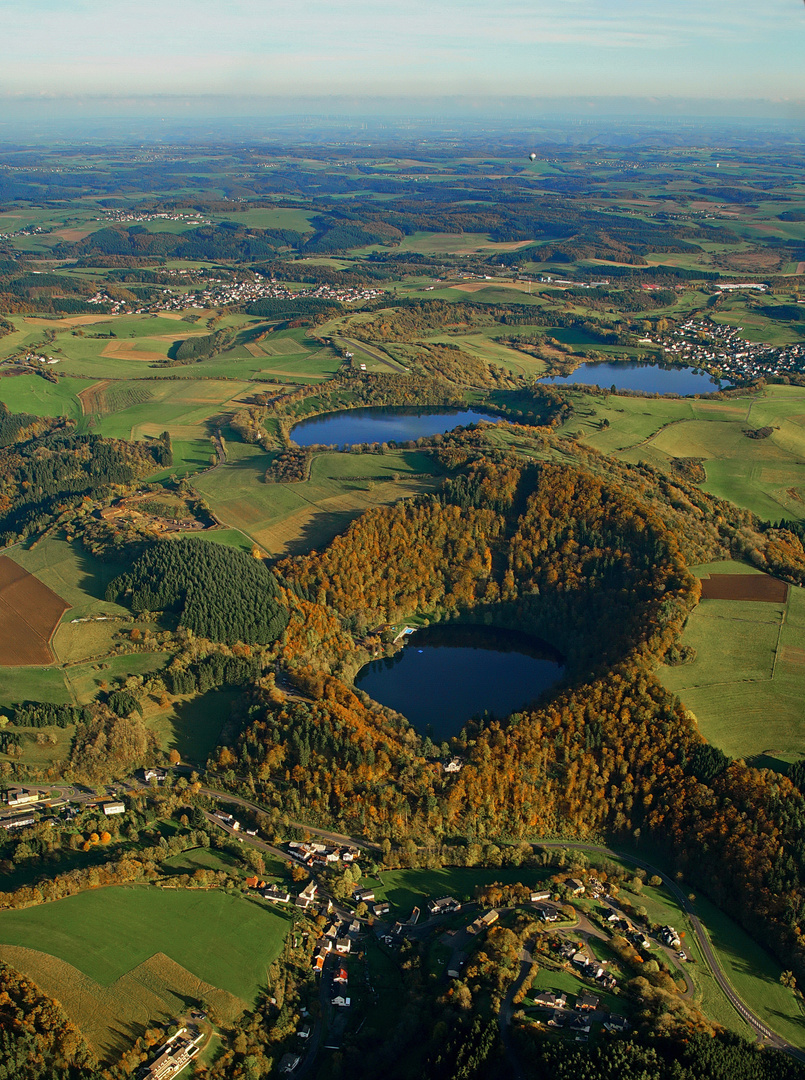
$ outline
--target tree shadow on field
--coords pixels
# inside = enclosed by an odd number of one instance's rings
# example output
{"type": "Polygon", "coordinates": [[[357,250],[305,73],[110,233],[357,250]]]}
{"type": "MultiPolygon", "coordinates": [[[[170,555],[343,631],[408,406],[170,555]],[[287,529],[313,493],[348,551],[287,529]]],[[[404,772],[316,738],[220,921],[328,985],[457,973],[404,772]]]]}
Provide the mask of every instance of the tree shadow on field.
{"type": "Polygon", "coordinates": [[[746,763],[749,767],[757,769],[767,769],[787,776],[790,764],[782,759],[774,756],[772,751],[767,751],[746,759],[746,763]]]}
{"type": "Polygon", "coordinates": [[[102,561],[89,554],[78,541],[73,541],[71,546],[74,553],[81,576],[75,581],[78,587],[96,599],[105,600],[106,589],[110,581],[127,571],[131,566],[123,562],[111,561],[102,561]]]}
{"type": "Polygon", "coordinates": [[[367,506],[353,509],[334,511],[320,510],[315,512],[300,529],[297,537],[290,539],[286,542],[283,554],[288,555],[306,554],[313,550],[321,550],[330,544],[334,538],[344,532],[352,522],[366,512],[367,506]]]}

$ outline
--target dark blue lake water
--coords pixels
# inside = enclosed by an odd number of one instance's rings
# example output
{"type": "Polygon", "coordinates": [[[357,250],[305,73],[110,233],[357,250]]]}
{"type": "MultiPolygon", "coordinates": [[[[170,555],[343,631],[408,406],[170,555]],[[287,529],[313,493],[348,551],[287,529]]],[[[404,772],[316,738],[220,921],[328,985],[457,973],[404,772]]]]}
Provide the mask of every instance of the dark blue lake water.
{"type": "Polygon", "coordinates": [[[470,409],[377,407],[347,410],[325,414],[301,421],[291,429],[291,438],[299,446],[324,445],[350,445],[363,443],[404,442],[422,437],[449,432],[458,427],[481,421],[496,421],[498,416],[470,409]]]}
{"type": "Polygon", "coordinates": [[[579,384],[596,385],[607,389],[614,385],[617,389],[639,391],[650,393],[687,395],[716,392],[726,384],[713,382],[709,375],[688,367],[678,368],[662,368],[652,364],[591,362],[583,364],[568,376],[547,377],[539,381],[559,386],[579,384]]]}
{"type": "Polygon", "coordinates": [[[545,643],[513,631],[471,626],[428,627],[410,636],[404,648],[393,657],[373,661],[362,668],[354,684],[379,702],[403,714],[420,733],[440,742],[458,734],[470,719],[487,711],[502,718],[534,701],[559,680],[563,673],[562,656],[545,643]]]}

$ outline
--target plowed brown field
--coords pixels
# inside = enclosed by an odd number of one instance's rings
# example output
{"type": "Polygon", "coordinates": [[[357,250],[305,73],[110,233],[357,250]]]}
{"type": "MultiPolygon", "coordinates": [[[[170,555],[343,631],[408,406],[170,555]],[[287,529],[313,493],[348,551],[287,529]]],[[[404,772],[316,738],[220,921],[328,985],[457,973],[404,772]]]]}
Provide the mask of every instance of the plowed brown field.
{"type": "Polygon", "coordinates": [[[702,599],[714,599],[744,601],[758,601],[776,603],[785,603],[788,596],[788,584],[765,574],[719,574],[702,579],[702,599]]]}
{"type": "Polygon", "coordinates": [[[61,618],[70,605],[36,578],[6,556],[0,556],[0,666],[21,666],[51,664],[54,659],[50,646],[50,641],[61,618]]]}

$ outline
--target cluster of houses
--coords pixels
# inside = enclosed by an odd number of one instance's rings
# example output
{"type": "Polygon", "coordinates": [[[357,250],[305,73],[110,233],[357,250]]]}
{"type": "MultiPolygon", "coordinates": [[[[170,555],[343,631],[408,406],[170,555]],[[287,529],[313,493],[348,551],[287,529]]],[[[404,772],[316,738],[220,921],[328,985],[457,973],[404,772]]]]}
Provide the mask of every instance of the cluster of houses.
{"type": "Polygon", "coordinates": [[[258,276],[252,280],[216,283],[210,282],[211,287],[175,299],[182,301],[180,306],[205,308],[247,303],[264,298],[291,299],[324,299],[347,303],[373,300],[383,295],[383,291],[375,288],[361,287],[333,287],[329,285],[320,285],[311,289],[292,291],[273,280],[258,276]]]}
{"type": "Polygon", "coordinates": [[[24,355],[23,360],[29,363],[39,363],[54,366],[60,363],[60,358],[28,352],[24,355]]]}
{"type": "Polygon", "coordinates": [[[735,327],[715,322],[709,319],[689,319],[673,332],[670,337],[661,342],[664,352],[691,366],[708,369],[718,368],[724,377],[740,380],[780,375],[805,371],[805,344],[774,345],[747,341],[740,336],[741,327],[735,327]]]}
{"type": "Polygon", "coordinates": [[[375,917],[382,918],[390,913],[390,906],[388,902],[384,901],[376,902],[375,891],[371,888],[356,888],[353,891],[353,900],[356,904],[363,903],[370,905],[370,909],[375,917]]]}
{"type": "MultiPolygon", "coordinates": [[[[334,921],[329,925],[317,942],[312,959],[313,968],[316,973],[321,973],[328,955],[332,954],[343,957],[350,955],[355,941],[361,932],[361,924],[357,919],[350,922],[334,921]]],[[[335,984],[346,987],[348,980],[347,970],[339,966],[333,978],[335,984]]]]}
{"type": "Polygon", "coordinates": [[[320,843],[291,841],[287,845],[288,852],[296,860],[311,870],[324,869],[329,865],[341,861],[348,864],[356,860],[360,854],[358,849],[350,846],[337,846],[320,843]]]}
{"type": "MultiPolygon", "coordinates": [[[[592,1021],[599,1010],[599,997],[586,991],[578,994],[573,1011],[567,1007],[567,995],[563,993],[556,994],[550,991],[536,991],[532,996],[535,1005],[549,1012],[546,1022],[549,1027],[568,1029],[583,1037],[587,1036],[591,1029],[592,1021]]],[[[607,1014],[603,1025],[607,1031],[626,1031],[630,1027],[626,1018],[612,1014],[607,1014]]]]}
{"type": "Polygon", "coordinates": [[[140,212],[118,209],[104,210],[104,216],[95,218],[96,221],[124,223],[138,223],[163,220],[182,222],[191,226],[211,225],[212,221],[203,217],[200,212],[175,213],[159,212],[140,212]]]}
{"type": "Polygon", "coordinates": [[[611,990],[616,986],[616,980],[606,969],[605,965],[599,962],[590,956],[575,943],[571,941],[565,941],[558,946],[559,955],[565,960],[569,960],[578,971],[580,975],[596,982],[604,989],[611,990]]]}
{"type": "MultiPolygon", "coordinates": [[[[278,1064],[278,1072],[282,1075],[286,1075],[295,1071],[301,1061],[301,1054],[295,1051],[291,1051],[283,1055],[278,1064]]],[[[296,1030],[296,1036],[300,1039],[305,1041],[310,1038],[313,1029],[310,1023],[306,1023],[296,1030]]]]}
{"type": "Polygon", "coordinates": [[[246,879],[246,886],[257,890],[263,899],[279,904],[288,905],[292,904],[299,910],[315,916],[320,914],[327,915],[332,911],[333,904],[329,899],[318,897],[318,884],[314,881],[309,881],[299,892],[295,897],[286,886],[277,884],[267,884],[254,876],[246,879]]]}
{"type": "Polygon", "coordinates": [[[622,933],[633,946],[642,951],[647,952],[651,950],[652,944],[650,940],[644,933],[633,926],[628,919],[624,917],[612,909],[605,917],[613,930],[622,933]]]}

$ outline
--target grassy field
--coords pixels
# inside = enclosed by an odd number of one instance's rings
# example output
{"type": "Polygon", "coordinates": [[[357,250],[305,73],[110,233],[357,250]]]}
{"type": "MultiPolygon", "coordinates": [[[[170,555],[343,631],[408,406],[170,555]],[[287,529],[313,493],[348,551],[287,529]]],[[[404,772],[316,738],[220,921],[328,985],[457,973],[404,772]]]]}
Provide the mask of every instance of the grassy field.
{"type": "Polygon", "coordinates": [[[416,905],[425,912],[427,900],[450,895],[461,901],[473,900],[475,888],[497,882],[504,884],[519,882],[532,886],[545,880],[545,872],[532,868],[446,868],[437,869],[407,869],[382,872],[378,878],[370,878],[361,882],[361,886],[374,888],[377,900],[387,900],[401,917],[407,917],[416,905]]]}
{"type": "Polygon", "coordinates": [[[261,985],[265,985],[266,969],[278,954],[288,926],[287,921],[257,905],[219,891],[166,890],[147,887],[113,887],[81,893],[57,902],[23,910],[0,912],[0,942],[39,950],[45,941],[49,952],[68,963],[106,987],[157,952],[162,952],[201,978],[250,1003],[261,985]]]}
{"type": "Polygon", "coordinates": [[[260,987],[265,985],[268,966],[279,954],[290,923],[282,916],[241,898],[218,891],[163,890],[148,886],[99,889],[27,910],[0,912],[0,956],[32,979],[46,992],[56,997],[105,1058],[112,1055],[146,1025],[183,1014],[189,1002],[205,1001],[230,1018],[253,1001],[260,987]]]}
{"type": "MultiPolygon", "coordinates": [[[[790,586],[786,604],[747,601],[702,600],[688,618],[681,642],[696,649],[695,661],[678,667],[662,667],[657,671],[664,684],[696,715],[702,736],[733,757],[756,760],[758,764],[779,767],[805,754],[805,717],[803,713],[801,688],[805,661],[805,589],[790,586]]],[[[728,562],[716,565],[723,573],[752,572],[751,568],[728,562]]],[[[693,568],[700,577],[717,568],[710,566],[693,568]]]]}
{"type": "Polygon", "coordinates": [[[294,553],[323,545],[345,529],[356,516],[373,506],[394,502],[401,498],[432,489],[436,482],[430,457],[418,451],[393,451],[383,455],[362,455],[342,453],[325,453],[314,456],[309,481],[291,484],[267,484],[264,480],[268,459],[264,454],[252,455],[204,474],[197,479],[196,486],[218,518],[226,525],[241,530],[272,554],[294,553]]]}
{"type": "Polygon", "coordinates": [[[229,718],[233,703],[240,695],[240,690],[217,690],[190,698],[176,698],[165,708],[149,699],[143,704],[143,720],[156,735],[160,746],[166,753],[175,748],[180,754],[183,761],[203,764],[217,745],[222,728],[229,718]]]}
{"type": "Polygon", "coordinates": [[[60,378],[56,383],[51,383],[38,376],[24,374],[0,379],[0,398],[12,412],[26,412],[49,417],[64,416],[77,421],[83,416],[78,394],[92,383],[90,381],[69,377],[60,378]]]}
{"type": "Polygon", "coordinates": [[[767,386],[762,394],[716,399],[679,398],[646,398],[599,394],[571,394],[576,412],[565,425],[565,430],[580,433],[581,438],[599,450],[631,462],[643,460],[667,472],[676,457],[697,457],[703,460],[707,480],[700,486],[715,495],[732,501],[771,521],[783,516],[805,519],[805,387],[767,386]],[[770,426],[773,432],[767,439],[749,439],[743,431],[770,426]]]}
{"type": "MultiPolygon", "coordinates": [[[[115,634],[122,626],[118,619],[129,614],[124,608],[106,602],[103,598],[106,583],[123,569],[112,563],[102,563],[88,555],[79,545],[52,538],[48,538],[31,548],[16,547],[8,551],[8,556],[62,597],[70,606],[56,630],[51,644],[58,663],[45,667],[0,667],[0,703],[9,704],[25,700],[37,700],[61,703],[90,700],[97,691],[97,682],[109,675],[98,673],[93,662],[80,663],[88,658],[108,654],[113,647],[115,634]],[[72,622],[77,618],[93,620],[105,615],[109,621],[72,622]],[[62,663],[77,665],[63,668],[62,663]]],[[[63,732],[55,732],[58,741],[55,748],[26,741],[22,761],[32,764],[41,764],[64,757],[63,732]]],[[[128,657],[113,657],[109,664],[124,673],[130,665],[128,657]]],[[[139,656],[132,659],[135,666],[144,662],[139,656]]]]}

